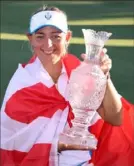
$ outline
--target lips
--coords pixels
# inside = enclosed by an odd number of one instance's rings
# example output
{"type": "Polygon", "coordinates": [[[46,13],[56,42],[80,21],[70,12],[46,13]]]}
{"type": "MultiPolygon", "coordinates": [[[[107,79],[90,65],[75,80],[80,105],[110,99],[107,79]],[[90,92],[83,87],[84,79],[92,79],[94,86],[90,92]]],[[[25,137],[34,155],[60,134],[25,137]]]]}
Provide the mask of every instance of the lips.
{"type": "Polygon", "coordinates": [[[50,55],[54,54],[58,51],[56,49],[52,49],[46,50],[42,48],[39,49],[44,53],[42,54],[50,55]]]}
{"type": "Polygon", "coordinates": [[[44,51],[45,54],[52,54],[54,52],[52,51],[44,51]]]}
{"type": "Polygon", "coordinates": [[[42,51],[45,52],[43,53],[47,55],[56,54],[57,50],[55,49],[51,50],[46,50],[42,51]]]}

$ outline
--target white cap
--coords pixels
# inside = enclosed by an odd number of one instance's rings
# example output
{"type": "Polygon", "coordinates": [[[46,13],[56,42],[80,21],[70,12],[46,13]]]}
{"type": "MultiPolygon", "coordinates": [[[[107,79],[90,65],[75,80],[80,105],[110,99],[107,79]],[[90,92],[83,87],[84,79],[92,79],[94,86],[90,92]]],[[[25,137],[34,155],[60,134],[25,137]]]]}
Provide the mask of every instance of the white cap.
{"type": "Polygon", "coordinates": [[[66,33],[68,29],[67,20],[66,16],[63,13],[55,11],[42,11],[32,16],[30,22],[29,33],[32,34],[41,28],[45,27],[46,26],[52,26],[66,33]]]}

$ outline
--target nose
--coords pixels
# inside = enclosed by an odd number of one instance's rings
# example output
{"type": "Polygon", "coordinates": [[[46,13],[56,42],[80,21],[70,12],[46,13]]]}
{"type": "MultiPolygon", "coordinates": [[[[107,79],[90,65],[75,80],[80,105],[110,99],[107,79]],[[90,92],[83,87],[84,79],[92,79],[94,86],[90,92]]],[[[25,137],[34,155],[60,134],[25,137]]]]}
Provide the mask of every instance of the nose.
{"type": "Polygon", "coordinates": [[[53,44],[51,39],[50,38],[46,38],[45,43],[44,41],[44,45],[47,49],[48,48],[52,47],[53,44]]]}

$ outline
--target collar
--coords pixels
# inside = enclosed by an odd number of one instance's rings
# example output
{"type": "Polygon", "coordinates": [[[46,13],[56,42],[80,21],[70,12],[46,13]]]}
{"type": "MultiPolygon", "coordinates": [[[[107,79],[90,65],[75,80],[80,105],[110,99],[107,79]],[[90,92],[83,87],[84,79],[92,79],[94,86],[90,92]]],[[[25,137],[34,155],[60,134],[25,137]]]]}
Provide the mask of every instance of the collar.
{"type": "MultiPolygon", "coordinates": [[[[37,56],[35,62],[37,64],[40,69],[46,73],[48,73],[44,67],[43,66],[41,62],[37,56]]],[[[64,63],[62,61],[62,65],[61,74],[67,74],[67,73],[64,63]]]]}

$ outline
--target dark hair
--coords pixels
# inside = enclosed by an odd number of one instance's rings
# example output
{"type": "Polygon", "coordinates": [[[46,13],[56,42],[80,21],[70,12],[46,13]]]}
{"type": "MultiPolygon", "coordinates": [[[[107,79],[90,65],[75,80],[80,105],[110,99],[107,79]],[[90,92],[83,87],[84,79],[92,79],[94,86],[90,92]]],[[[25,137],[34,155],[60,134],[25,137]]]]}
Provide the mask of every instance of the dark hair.
{"type": "Polygon", "coordinates": [[[38,9],[37,8],[37,12],[36,10],[32,15],[32,16],[42,11],[55,11],[63,13],[66,17],[67,19],[67,16],[65,12],[57,7],[53,6],[48,7],[47,5],[44,5],[38,9]]]}

